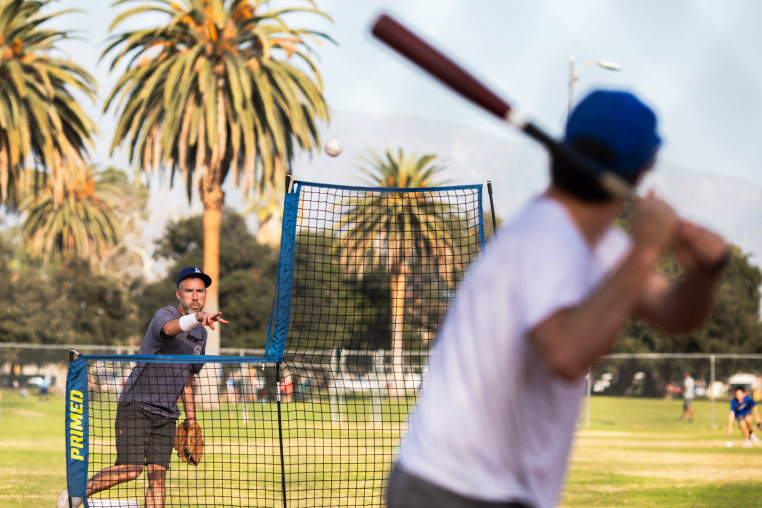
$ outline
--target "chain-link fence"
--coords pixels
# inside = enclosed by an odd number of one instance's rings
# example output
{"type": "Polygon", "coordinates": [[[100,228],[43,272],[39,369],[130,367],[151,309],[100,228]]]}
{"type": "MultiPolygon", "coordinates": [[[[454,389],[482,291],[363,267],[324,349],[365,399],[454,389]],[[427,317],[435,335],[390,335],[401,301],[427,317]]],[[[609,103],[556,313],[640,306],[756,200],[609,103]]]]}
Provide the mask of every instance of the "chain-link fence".
{"type": "MultiPolygon", "coordinates": [[[[606,356],[592,368],[588,386],[589,396],[620,396],[639,397],[682,398],[683,382],[686,372],[694,379],[694,395],[697,400],[705,399],[711,401],[711,425],[716,425],[718,410],[716,401],[727,401],[732,397],[732,391],[737,387],[743,387],[757,400],[762,400],[762,354],[724,354],[642,353],[640,354],[614,354],[606,356]]],[[[591,405],[587,404],[584,413],[586,425],[589,425],[591,405]]]]}
{"type": "MultiPolygon", "coordinates": [[[[66,377],[71,349],[85,355],[103,354],[137,354],[139,346],[73,345],[53,345],[10,343],[0,342],[0,389],[36,390],[45,385],[49,391],[62,394],[65,389],[66,377]]],[[[263,356],[263,350],[255,349],[223,348],[220,354],[238,356],[263,356]]]]}
{"type": "MultiPolygon", "coordinates": [[[[756,400],[762,400],[762,354],[727,354],[641,353],[637,354],[614,354],[606,356],[592,368],[589,383],[589,396],[613,396],[671,398],[681,398],[684,374],[689,373],[695,381],[695,397],[699,400],[704,399],[712,401],[712,425],[716,423],[715,401],[728,401],[735,386],[744,386],[756,400]]],[[[0,343],[0,388],[33,391],[46,383],[52,393],[63,393],[71,348],[83,354],[137,354],[138,346],[58,345],[41,345],[10,343],[0,343]]],[[[311,368],[290,366],[303,384],[314,383],[325,385],[336,375],[363,379],[377,371],[380,363],[389,363],[388,353],[373,352],[362,355],[350,350],[336,350],[328,357],[332,362],[322,361],[316,366],[313,358],[303,358],[306,353],[301,353],[298,358],[285,357],[286,364],[303,363],[311,368]]],[[[224,355],[261,357],[264,351],[257,349],[223,348],[220,352],[224,355]]],[[[422,372],[418,371],[408,373],[410,383],[420,384],[422,372]]],[[[588,405],[583,410],[584,422],[589,422],[590,414],[588,405]]],[[[424,359],[416,359],[416,365],[424,365],[424,359]]],[[[299,384],[294,387],[298,396],[299,384]]]]}

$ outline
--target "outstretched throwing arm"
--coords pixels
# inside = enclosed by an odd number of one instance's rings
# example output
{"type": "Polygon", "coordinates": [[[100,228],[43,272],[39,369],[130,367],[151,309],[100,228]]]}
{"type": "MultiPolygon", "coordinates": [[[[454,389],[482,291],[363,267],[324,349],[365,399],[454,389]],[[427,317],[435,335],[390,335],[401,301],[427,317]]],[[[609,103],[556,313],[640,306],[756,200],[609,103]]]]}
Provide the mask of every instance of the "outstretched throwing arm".
{"type": "Polygon", "coordinates": [[[169,336],[174,336],[187,331],[197,326],[207,326],[214,330],[215,328],[214,324],[219,323],[228,324],[228,321],[222,318],[221,317],[222,312],[210,313],[199,311],[195,313],[182,316],[179,318],[168,321],[162,326],[162,332],[169,336]],[[190,326],[186,324],[184,329],[182,321],[188,318],[188,316],[194,316],[196,324],[193,324],[193,320],[192,318],[190,326]]]}

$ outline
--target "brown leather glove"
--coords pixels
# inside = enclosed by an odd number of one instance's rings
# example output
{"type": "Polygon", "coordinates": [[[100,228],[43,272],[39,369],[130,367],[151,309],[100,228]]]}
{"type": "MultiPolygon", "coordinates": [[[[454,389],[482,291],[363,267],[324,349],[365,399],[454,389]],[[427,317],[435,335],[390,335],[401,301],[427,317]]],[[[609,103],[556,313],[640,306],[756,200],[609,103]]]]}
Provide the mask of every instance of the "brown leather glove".
{"type": "Polygon", "coordinates": [[[177,430],[175,440],[175,446],[177,453],[181,460],[195,466],[199,464],[203,455],[204,449],[204,442],[202,430],[200,426],[195,419],[187,420],[179,424],[177,430]]]}

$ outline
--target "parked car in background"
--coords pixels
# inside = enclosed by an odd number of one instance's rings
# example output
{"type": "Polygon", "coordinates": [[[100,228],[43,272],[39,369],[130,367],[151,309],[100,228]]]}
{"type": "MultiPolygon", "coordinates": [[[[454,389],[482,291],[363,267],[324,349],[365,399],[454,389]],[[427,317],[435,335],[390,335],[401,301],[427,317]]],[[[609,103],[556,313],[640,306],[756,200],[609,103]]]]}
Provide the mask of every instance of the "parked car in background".
{"type": "Polygon", "coordinates": [[[612,385],[615,380],[614,374],[609,372],[604,372],[595,381],[592,389],[593,393],[600,394],[604,394],[612,385]]]}

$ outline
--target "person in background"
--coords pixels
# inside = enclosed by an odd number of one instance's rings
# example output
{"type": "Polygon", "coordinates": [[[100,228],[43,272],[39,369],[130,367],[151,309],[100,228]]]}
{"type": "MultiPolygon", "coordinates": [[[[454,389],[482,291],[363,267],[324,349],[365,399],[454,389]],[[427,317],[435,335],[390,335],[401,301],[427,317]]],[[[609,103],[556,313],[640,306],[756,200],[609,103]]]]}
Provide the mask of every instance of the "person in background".
{"type": "Polygon", "coordinates": [[[753,413],[758,427],[760,424],[760,415],[754,399],[748,395],[743,387],[737,387],[734,393],[734,397],[731,401],[731,406],[728,421],[727,436],[731,436],[732,432],[733,420],[737,421],[744,438],[744,447],[750,447],[760,442],[754,432],[754,428],[752,424],[752,413],[753,413]]]}
{"type": "Polygon", "coordinates": [[[49,388],[50,384],[49,375],[44,375],[39,386],[38,402],[49,401],[49,388]]]}
{"type": "Polygon", "coordinates": [[[682,395],[683,395],[683,411],[678,421],[683,421],[687,414],[689,418],[688,421],[692,423],[694,420],[694,413],[692,404],[695,394],[695,381],[687,371],[684,375],[682,395]]]}

